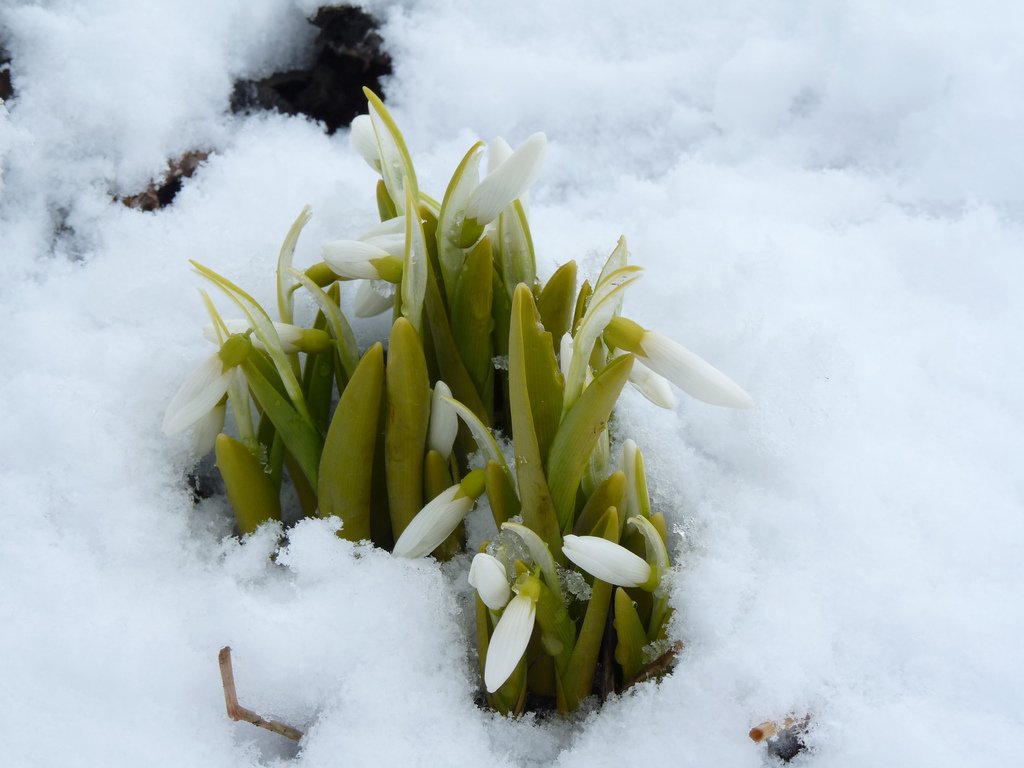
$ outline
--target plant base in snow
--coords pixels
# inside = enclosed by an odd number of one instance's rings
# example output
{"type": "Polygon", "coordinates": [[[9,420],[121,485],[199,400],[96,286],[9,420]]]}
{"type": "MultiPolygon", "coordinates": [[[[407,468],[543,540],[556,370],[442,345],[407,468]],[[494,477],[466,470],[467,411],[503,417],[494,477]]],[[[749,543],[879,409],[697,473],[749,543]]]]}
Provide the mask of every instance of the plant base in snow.
{"type": "Polygon", "coordinates": [[[376,202],[381,223],[358,235],[324,243],[321,261],[299,271],[292,264],[297,241],[312,212],[306,208],[295,221],[277,257],[277,319],[237,285],[195,261],[195,271],[226,295],[242,316],[226,320],[203,292],[211,323],[203,333],[217,348],[186,380],[168,408],[163,428],[169,435],[191,429],[198,456],[213,450],[241,534],[282,516],[282,488],[289,477],[305,517],[339,517],[342,538],[371,542],[399,557],[448,559],[466,548],[463,519],[478,503],[488,506],[494,521],[493,536],[479,545],[467,577],[475,590],[476,637],[487,703],[502,713],[517,714],[536,702],[549,702],[560,712],[571,712],[595,692],[608,694],[665,671],[679,650],[669,636],[671,571],[665,515],[651,507],[641,449],[624,435],[609,434],[618,397],[628,382],[660,407],[675,407],[671,383],[707,403],[745,409],[751,398],[732,380],[676,342],[621,315],[625,291],[642,276],[621,237],[598,275],[577,284],[577,263],[562,264],[545,283],[539,280],[524,197],[546,150],[545,134],[533,134],[515,150],[499,138],[490,145],[483,177],[484,142],[471,146],[439,200],[421,191],[403,136],[379,98],[367,90],[369,113],[352,122],[351,143],[378,175],[376,202]],[[381,342],[359,350],[342,305],[341,282],[360,284],[349,309],[359,317],[391,312],[393,320],[386,353],[381,342]],[[318,311],[310,327],[295,324],[295,294],[306,294],[318,311]],[[231,436],[223,431],[228,404],[235,424],[231,436]]]}

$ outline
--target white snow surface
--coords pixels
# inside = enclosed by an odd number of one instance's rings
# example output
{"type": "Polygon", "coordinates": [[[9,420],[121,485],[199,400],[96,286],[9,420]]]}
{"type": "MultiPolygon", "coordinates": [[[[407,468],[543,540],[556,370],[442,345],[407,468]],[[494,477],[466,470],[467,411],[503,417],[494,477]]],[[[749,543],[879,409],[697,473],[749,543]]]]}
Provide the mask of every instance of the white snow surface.
{"type": "Polygon", "coordinates": [[[373,175],[346,140],[303,118],[228,113],[231,83],[301,62],[316,0],[6,0],[0,12],[0,39],[12,56],[16,96],[0,114],[0,322],[4,363],[0,370],[0,509],[0,764],[14,768],[213,766],[764,766],[770,758],[746,736],[752,724],[793,713],[813,716],[800,766],[1018,766],[1024,729],[1022,342],[1024,323],[1024,45],[1024,5],[1005,2],[690,0],[485,3],[456,0],[373,1],[396,70],[384,89],[427,189],[438,196],[469,144],[501,134],[514,145],[539,129],[550,138],[547,163],[530,196],[533,233],[543,273],[574,257],[592,277],[621,233],[648,274],[627,296],[626,313],[692,348],[745,386],[757,405],[734,413],[685,398],[667,415],[629,391],[620,406],[620,429],[644,450],[653,500],[675,529],[674,634],[686,644],[674,674],[574,718],[506,719],[478,708],[465,556],[450,565],[405,561],[337,539],[328,521],[304,522],[290,533],[288,549],[271,562],[277,532],[266,528],[242,544],[230,537],[226,502],[216,497],[195,507],[183,482],[191,463],[188,441],[161,435],[162,411],[184,377],[209,352],[190,257],[212,266],[273,307],[273,267],[281,240],[304,203],[315,212],[299,243],[295,264],[312,264],[324,239],[353,236],[374,221],[373,175]],[[142,214],[111,199],[143,188],[170,158],[197,147],[213,153],[166,210],[142,214]],[[301,747],[225,716],[215,656],[231,644],[242,704],[306,730],[301,747]]]}

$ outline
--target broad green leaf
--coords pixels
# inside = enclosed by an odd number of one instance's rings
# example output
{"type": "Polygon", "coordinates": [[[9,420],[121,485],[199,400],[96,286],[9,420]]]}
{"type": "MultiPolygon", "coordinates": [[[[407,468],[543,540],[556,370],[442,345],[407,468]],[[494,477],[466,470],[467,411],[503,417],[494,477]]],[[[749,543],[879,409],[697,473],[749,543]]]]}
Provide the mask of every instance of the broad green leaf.
{"type": "Polygon", "coordinates": [[[378,343],[367,350],[342,394],[327,434],[319,467],[319,480],[317,487],[320,517],[337,516],[344,522],[339,535],[354,542],[371,538],[371,494],[375,448],[384,386],[384,362],[382,345],[378,343]]]}
{"type": "Polygon", "coordinates": [[[419,336],[410,321],[400,317],[393,325],[388,350],[386,377],[388,412],[385,428],[385,463],[392,530],[396,540],[423,506],[423,465],[429,421],[431,395],[425,360],[419,336]]]}
{"type": "Polygon", "coordinates": [[[537,306],[543,326],[550,334],[554,344],[558,343],[571,326],[573,312],[575,305],[577,266],[574,261],[568,261],[556,270],[542,290],[537,302],[537,306]]]}
{"type": "Polygon", "coordinates": [[[452,330],[458,352],[488,412],[493,411],[493,381],[494,377],[493,352],[491,344],[492,330],[492,280],[493,272],[491,243],[490,238],[484,236],[466,257],[451,306],[452,330]]]}
{"type": "Polygon", "coordinates": [[[259,355],[251,354],[240,366],[256,401],[260,408],[272,422],[277,432],[303,472],[312,485],[316,485],[323,440],[309,418],[304,418],[292,405],[288,398],[278,390],[262,371],[258,362],[259,355]]]}
{"type": "Polygon", "coordinates": [[[646,633],[632,600],[622,587],[616,589],[614,601],[614,623],[617,639],[614,655],[616,662],[621,666],[624,681],[630,681],[640,672],[644,665],[643,656],[643,648],[647,643],[646,633]]]}
{"type": "Polygon", "coordinates": [[[561,397],[560,379],[549,334],[540,327],[540,321],[530,290],[521,283],[514,293],[509,345],[509,399],[519,492],[525,524],[539,534],[556,557],[562,561],[560,528],[545,474],[544,455],[556,428],[561,397]]]}
{"type": "Polygon", "coordinates": [[[547,464],[550,481],[552,501],[555,507],[560,530],[566,533],[572,530],[577,490],[593,449],[606,425],[623,386],[627,380],[633,361],[632,356],[624,355],[615,359],[594,379],[564,418],[555,437],[547,464]]]}
{"type": "Polygon", "coordinates": [[[224,480],[226,492],[235,515],[239,532],[243,535],[252,533],[267,520],[280,520],[280,499],[278,491],[258,460],[242,443],[222,433],[216,438],[215,449],[217,466],[224,480]]]}

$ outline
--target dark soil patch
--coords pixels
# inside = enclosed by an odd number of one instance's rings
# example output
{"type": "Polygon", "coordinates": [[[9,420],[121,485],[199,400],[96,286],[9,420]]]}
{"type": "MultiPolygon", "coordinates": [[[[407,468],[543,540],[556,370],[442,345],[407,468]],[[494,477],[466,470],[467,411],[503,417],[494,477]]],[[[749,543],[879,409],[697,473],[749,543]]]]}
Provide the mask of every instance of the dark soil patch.
{"type": "Polygon", "coordinates": [[[321,8],[311,22],[320,30],[315,40],[312,62],[308,68],[277,73],[258,81],[241,81],[236,83],[231,101],[232,112],[245,112],[257,109],[273,110],[290,115],[303,114],[323,122],[331,133],[350,124],[353,118],[366,110],[366,101],[361,88],[367,86],[379,94],[381,90],[381,79],[392,73],[391,59],[378,32],[379,22],[361,9],[350,6],[321,8]]]}

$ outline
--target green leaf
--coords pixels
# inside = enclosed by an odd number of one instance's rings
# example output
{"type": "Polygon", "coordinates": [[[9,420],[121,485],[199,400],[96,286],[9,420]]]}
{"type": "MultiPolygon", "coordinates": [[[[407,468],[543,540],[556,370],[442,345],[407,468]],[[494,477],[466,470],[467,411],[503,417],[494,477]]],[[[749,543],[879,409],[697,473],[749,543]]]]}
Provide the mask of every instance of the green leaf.
{"type": "Polygon", "coordinates": [[[258,460],[242,443],[222,433],[217,438],[215,444],[216,463],[223,478],[229,501],[234,512],[239,532],[243,535],[252,533],[267,520],[280,520],[280,500],[278,491],[258,460]]]}
{"type": "Polygon", "coordinates": [[[371,538],[371,524],[370,520],[374,449],[377,437],[381,403],[384,386],[384,365],[382,344],[378,343],[367,350],[342,394],[327,434],[319,467],[319,480],[317,487],[320,517],[335,515],[343,520],[343,528],[338,534],[354,542],[371,538]]]}
{"type": "Polygon", "coordinates": [[[412,325],[419,337],[423,338],[423,314],[425,298],[429,257],[423,224],[419,216],[416,202],[413,197],[413,190],[407,187],[405,248],[404,261],[401,282],[401,312],[412,325]]]}
{"type": "Polygon", "coordinates": [[[400,317],[393,325],[388,350],[386,381],[388,404],[388,414],[385,427],[385,462],[390,514],[393,532],[396,540],[423,506],[423,468],[426,438],[428,432],[431,395],[425,360],[419,337],[411,322],[400,317]]]}
{"type": "Polygon", "coordinates": [[[549,334],[539,327],[539,318],[530,290],[521,283],[514,294],[509,345],[509,400],[518,483],[524,522],[544,539],[555,557],[562,561],[560,530],[544,469],[544,457],[552,435],[556,429],[561,399],[560,375],[558,371],[549,334]]]}
{"type": "Polygon", "coordinates": [[[493,352],[491,344],[492,324],[491,314],[493,269],[491,243],[490,238],[484,236],[466,257],[451,308],[453,336],[460,356],[488,412],[493,411],[493,381],[494,377],[493,352]]]}
{"type": "Polygon", "coordinates": [[[321,436],[310,420],[300,415],[285,395],[281,393],[262,371],[259,361],[261,355],[251,354],[240,366],[256,401],[260,408],[272,422],[277,432],[303,472],[312,485],[316,485],[318,468],[323,444],[321,436]]]}
{"type": "Polygon", "coordinates": [[[548,281],[541,292],[537,305],[544,328],[550,333],[554,345],[558,345],[563,335],[569,331],[575,305],[577,266],[575,261],[569,261],[558,268],[548,281]]]}
{"type": "Polygon", "coordinates": [[[487,495],[495,522],[498,527],[520,513],[521,509],[507,466],[503,467],[494,459],[488,461],[485,470],[487,495]]]}
{"type": "Polygon", "coordinates": [[[560,530],[567,533],[572,530],[577,490],[593,449],[608,420],[631,369],[633,360],[631,355],[623,355],[610,363],[592,382],[564,418],[553,442],[548,462],[548,476],[551,480],[551,497],[556,510],[560,530]]]}
{"type": "Polygon", "coordinates": [[[621,510],[626,486],[626,477],[622,471],[616,471],[604,480],[594,491],[590,496],[574,524],[573,533],[577,535],[590,535],[598,523],[611,506],[621,510]]]}
{"type": "Polygon", "coordinates": [[[622,587],[616,589],[614,601],[614,624],[617,640],[614,656],[622,670],[624,680],[632,680],[644,667],[643,648],[647,643],[646,633],[632,600],[622,587]]]}

